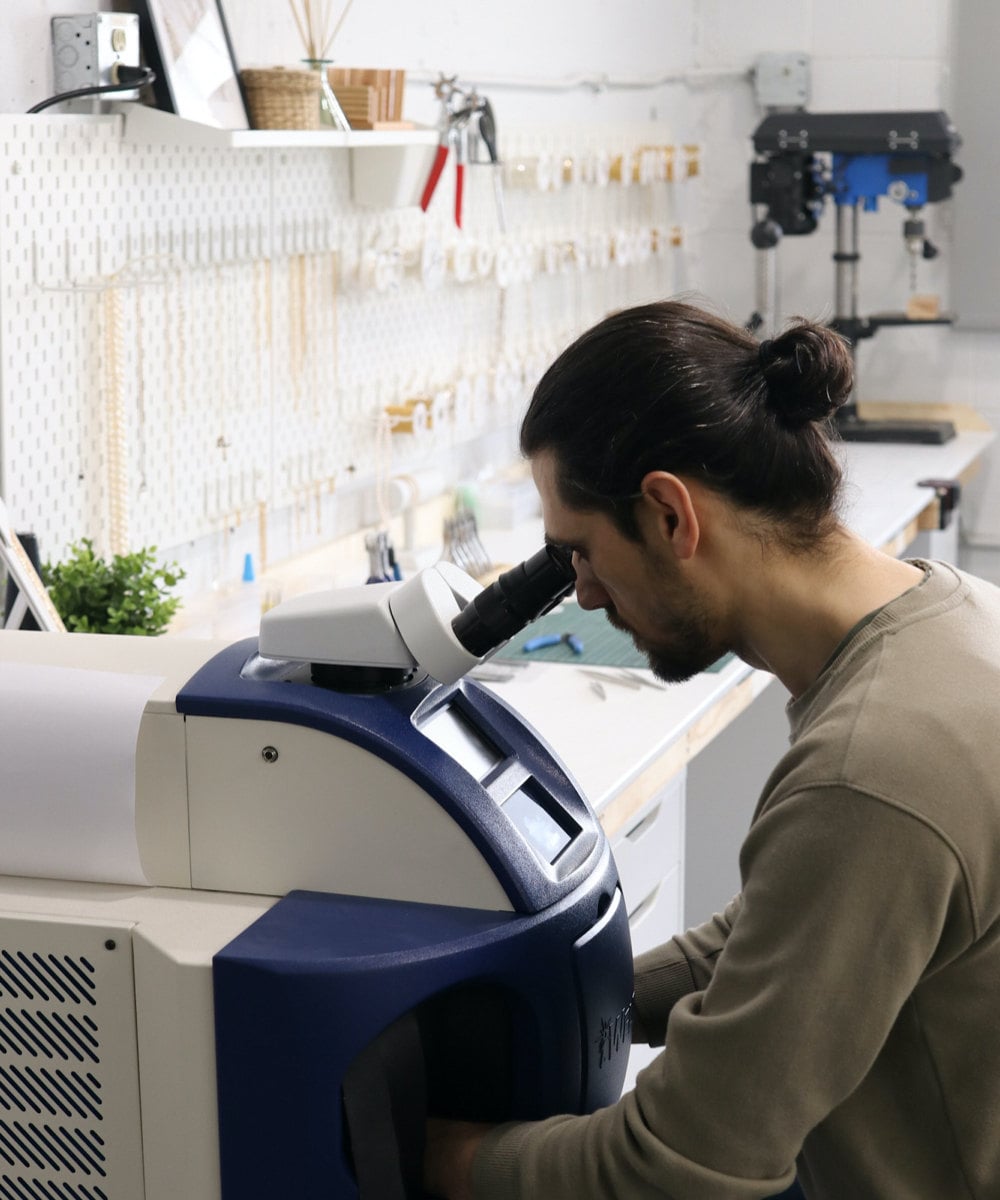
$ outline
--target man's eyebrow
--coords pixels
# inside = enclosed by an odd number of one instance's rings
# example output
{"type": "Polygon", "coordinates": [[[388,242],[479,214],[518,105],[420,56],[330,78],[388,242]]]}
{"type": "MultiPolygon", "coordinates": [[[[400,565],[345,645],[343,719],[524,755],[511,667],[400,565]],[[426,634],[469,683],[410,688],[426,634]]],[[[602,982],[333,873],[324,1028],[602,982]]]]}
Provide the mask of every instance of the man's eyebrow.
{"type": "Polygon", "coordinates": [[[569,552],[582,551],[583,547],[578,543],[554,537],[547,533],[543,536],[546,544],[569,552]]]}

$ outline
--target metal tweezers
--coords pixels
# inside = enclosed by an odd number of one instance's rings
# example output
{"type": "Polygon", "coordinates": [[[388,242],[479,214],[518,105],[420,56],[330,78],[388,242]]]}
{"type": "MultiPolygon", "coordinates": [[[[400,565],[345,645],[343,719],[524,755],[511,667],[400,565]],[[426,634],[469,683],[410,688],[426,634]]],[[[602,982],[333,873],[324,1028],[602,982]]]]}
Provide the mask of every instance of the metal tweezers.
{"type": "Polygon", "coordinates": [[[618,668],[598,669],[580,666],[579,671],[602,683],[610,683],[636,690],[646,687],[650,687],[656,690],[664,690],[668,685],[656,680],[650,680],[628,668],[618,668]]]}

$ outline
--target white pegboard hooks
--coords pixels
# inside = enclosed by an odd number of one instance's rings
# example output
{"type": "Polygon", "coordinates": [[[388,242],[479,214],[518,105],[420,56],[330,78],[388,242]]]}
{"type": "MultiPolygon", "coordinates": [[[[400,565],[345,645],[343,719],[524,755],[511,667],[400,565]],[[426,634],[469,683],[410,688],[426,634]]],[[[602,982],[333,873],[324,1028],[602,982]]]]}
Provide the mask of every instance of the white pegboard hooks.
{"type": "Polygon", "coordinates": [[[43,282],[39,262],[39,250],[36,238],[32,240],[32,283],[40,290],[48,292],[103,292],[114,289],[130,289],[138,287],[164,284],[170,272],[178,270],[183,264],[168,255],[145,255],[135,258],[128,257],[118,270],[107,275],[101,271],[101,241],[96,242],[96,273],[88,278],[74,278],[73,274],[71,241],[67,236],[64,248],[64,274],[61,282],[43,282]],[[151,264],[156,264],[156,273],[148,271],[151,264]]]}
{"type": "MultiPolygon", "coordinates": [[[[197,270],[209,267],[251,265],[271,258],[270,243],[263,216],[255,220],[226,222],[220,219],[217,225],[200,219],[185,222],[177,231],[171,228],[168,235],[169,253],[166,257],[183,269],[197,270]]],[[[156,241],[158,246],[160,238],[157,233],[156,241]]],[[[127,246],[131,237],[127,234],[127,246]]]]}
{"type": "Polygon", "coordinates": [[[221,223],[217,229],[196,227],[190,237],[187,228],[180,232],[180,253],[175,252],[173,231],[169,238],[169,250],[161,252],[157,235],[155,252],[147,252],[145,235],[140,235],[140,253],[134,253],[131,229],[126,229],[123,262],[115,271],[106,272],[103,267],[103,243],[99,237],[94,245],[94,271],[91,275],[75,274],[73,259],[73,242],[69,235],[65,237],[62,252],[62,279],[47,278],[37,238],[33,236],[31,246],[31,270],[33,286],[44,292],[102,292],[114,289],[131,289],[148,286],[163,286],[176,272],[212,266],[227,266],[252,264],[266,257],[266,238],[261,222],[255,227],[221,223]]]}

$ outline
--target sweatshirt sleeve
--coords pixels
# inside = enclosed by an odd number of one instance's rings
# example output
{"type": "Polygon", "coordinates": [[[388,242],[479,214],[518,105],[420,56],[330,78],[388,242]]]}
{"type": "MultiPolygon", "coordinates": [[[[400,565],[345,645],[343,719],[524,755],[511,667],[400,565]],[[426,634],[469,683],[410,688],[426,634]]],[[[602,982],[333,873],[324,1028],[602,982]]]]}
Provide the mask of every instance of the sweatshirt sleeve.
{"type": "Polygon", "coordinates": [[[803,1139],[865,1078],[912,990],[947,940],[971,938],[971,915],[960,862],[939,832],[906,810],[833,784],[787,797],[757,821],[744,844],[742,901],[705,991],[692,991],[672,1005],[665,1051],[639,1075],[635,1090],[596,1114],[498,1127],[485,1137],[473,1166],[475,1200],[605,1200],[609,1195],[648,1200],[697,1195],[700,1200],[760,1200],[789,1186],[803,1139]]]}
{"type": "Polygon", "coordinates": [[[664,1045],[668,1017],[675,1003],[684,995],[707,987],[740,907],[741,897],[737,895],[724,910],[705,923],[682,934],[635,959],[635,997],[633,1011],[632,1042],[657,1046],[664,1045]]]}

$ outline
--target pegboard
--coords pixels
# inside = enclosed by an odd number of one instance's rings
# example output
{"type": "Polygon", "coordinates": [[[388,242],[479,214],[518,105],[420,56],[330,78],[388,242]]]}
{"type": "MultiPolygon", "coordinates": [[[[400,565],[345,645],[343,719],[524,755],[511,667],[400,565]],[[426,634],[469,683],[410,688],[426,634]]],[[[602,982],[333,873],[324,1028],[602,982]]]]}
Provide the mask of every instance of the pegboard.
{"type": "Polygon", "coordinates": [[[484,434],[513,428],[541,371],[566,343],[609,311],[685,288],[697,241],[692,220],[700,169],[696,148],[673,147],[662,125],[510,130],[502,146],[506,232],[499,230],[492,165],[467,167],[463,228],[452,221],[454,179],[449,163],[430,208],[363,209],[352,201],[350,153],[344,149],[140,144],[124,138],[122,116],[2,117],[0,216],[0,488],[17,528],[35,531],[48,558],[85,535],[105,554],[153,544],[183,561],[196,544],[249,527],[261,563],[302,551],[329,533],[324,514],[339,488],[372,479],[381,462],[379,428],[389,410],[418,400],[424,419],[391,438],[395,468],[450,461],[484,434]]]}

